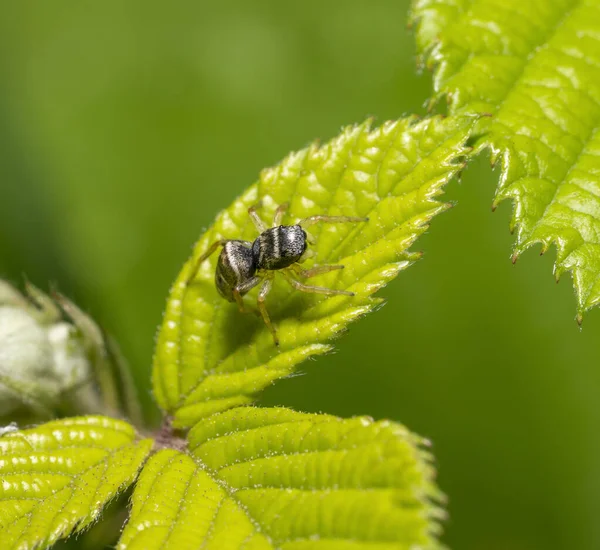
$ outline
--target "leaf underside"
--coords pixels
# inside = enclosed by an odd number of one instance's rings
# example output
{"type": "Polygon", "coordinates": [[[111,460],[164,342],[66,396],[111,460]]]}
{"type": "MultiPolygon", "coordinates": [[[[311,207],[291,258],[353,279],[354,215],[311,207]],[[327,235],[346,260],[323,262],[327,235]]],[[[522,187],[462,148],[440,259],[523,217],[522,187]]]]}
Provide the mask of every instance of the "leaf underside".
{"type": "Polygon", "coordinates": [[[557,247],[555,274],[557,279],[566,271],[572,271],[577,300],[578,319],[587,310],[600,302],[600,4],[595,0],[415,0],[412,20],[417,23],[418,48],[430,67],[435,67],[434,86],[437,96],[447,95],[450,113],[490,113],[492,117],[481,119],[476,130],[481,135],[478,146],[491,148],[493,164],[500,159],[502,170],[495,203],[510,197],[514,202],[512,228],[516,229],[517,240],[513,260],[535,243],[542,243],[542,253],[553,243],[557,247]]]}
{"type": "Polygon", "coordinates": [[[175,450],[162,450],[149,460],[136,486],[130,520],[118,546],[119,550],[189,549],[222,550],[306,550],[399,550],[439,548],[435,540],[439,510],[430,500],[439,497],[431,480],[433,471],[420,441],[403,427],[391,422],[374,422],[367,418],[340,419],[332,416],[300,413],[280,408],[270,409],[242,407],[211,415],[189,432],[190,456],[175,450]]]}
{"type": "MultiPolygon", "coordinates": [[[[462,158],[467,152],[464,145],[473,123],[473,117],[435,117],[421,121],[410,118],[388,123],[371,130],[369,122],[344,129],[338,137],[321,146],[315,145],[290,155],[277,166],[263,171],[259,180],[219,216],[197,243],[191,259],[185,264],[170,293],[154,356],[153,383],[154,393],[161,407],[174,415],[176,427],[188,427],[214,413],[252,402],[256,393],[277,379],[291,375],[298,363],[310,357],[328,352],[331,348],[331,340],[345,330],[348,324],[382,303],[373,294],[420,256],[408,250],[416,238],[425,231],[431,218],[448,206],[436,200],[444,185],[463,167],[462,158]],[[277,277],[274,288],[267,300],[267,306],[282,341],[278,350],[274,345],[270,334],[258,316],[239,314],[237,307],[219,296],[213,281],[218,253],[204,263],[190,286],[185,284],[198,257],[217,239],[227,238],[253,240],[257,235],[246,210],[261,199],[263,206],[260,212],[265,222],[269,223],[277,206],[289,202],[289,209],[282,223],[289,224],[308,216],[321,214],[369,217],[368,223],[319,224],[309,229],[316,239],[314,264],[343,264],[345,269],[309,280],[311,284],[354,291],[355,297],[340,296],[328,297],[295,291],[277,277]]],[[[256,290],[245,297],[247,305],[256,300],[256,290]]]]}
{"type": "Polygon", "coordinates": [[[91,416],[73,418],[47,423],[36,428],[7,433],[0,437],[0,548],[10,550],[32,550],[36,548],[45,548],[73,531],[80,532],[97,520],[105,504],[133,482],[151,446],[150,440],[136,442],[134,429],[127,423],[103,417],[91,416]]]}

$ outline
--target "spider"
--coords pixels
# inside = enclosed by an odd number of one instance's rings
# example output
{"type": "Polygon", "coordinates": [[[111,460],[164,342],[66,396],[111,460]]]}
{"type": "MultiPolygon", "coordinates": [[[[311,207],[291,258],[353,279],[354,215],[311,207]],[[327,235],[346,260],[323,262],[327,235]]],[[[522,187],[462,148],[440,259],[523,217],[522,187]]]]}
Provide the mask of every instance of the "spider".
{"type": "Polygon", "coordinates": [[[258,203],[248,209],[249,216],[260,234],[253,242],[233,239],[221,239],[214,242],[198,259],[185,285],[189,285],[196,275],[202,263],[212,255],[218,248],[222,247],[217,263],[215,275],[215,285],[220,295],[231,302],[236,302],[241,312],[245,312],[243,296],[262,281],[257,300],[258,309],[264,322],[272,334],[275,345],[280,346],[277,332],[271,320],[265,305],[265,300],[272,287],[275,272],[279,271],[293,288],[302,292],[315,293],[331,296],[336,295],[354,296],[353,292],[308,285],[297,280],[294,276],[306,279],[336,270],[343,269],[344,265],[322,265],[303,270],[299,264],[312,255],[307,244],[315,244],[315,239],[304,229],[319,222],[334,223],[347,223],[366,222],[369,218],[344,216],[317,215],[302,219],[293,225],[280,225],[289,204],[283,204],[278,207],[275,213],[272,227],[267,227],[256,212],[262,203],[258,203]]]}

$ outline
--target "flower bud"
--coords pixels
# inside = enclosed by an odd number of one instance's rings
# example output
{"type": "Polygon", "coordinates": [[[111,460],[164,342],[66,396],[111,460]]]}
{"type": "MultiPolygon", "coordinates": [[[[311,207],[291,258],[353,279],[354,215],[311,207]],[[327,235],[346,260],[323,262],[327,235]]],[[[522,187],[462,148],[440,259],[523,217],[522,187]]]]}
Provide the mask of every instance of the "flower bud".
{"type": "Polygon", "coordinates": [[[44,416],[51,416],[64,394],[73,388],[81,387],[91,377],[91,368],[82,340],[74,326],[62,320],[59,310],[49,297],[33,287],[29,288],[30,295],[40,307],[36,306],[7,283],[0,281],[0,416],[6,416],[19,409],[28,409],[32,412],[44,416]]]}
{"type": "Polygon", "coordinates": [[[55,371],[55,362],[53,346],[48,337],[48,329],[26,310],[13,306],[0,306],[0,415],[6,415],[23,404],[34,408],[49,406],[56,400],[60,385],[59,377],[55,371]]]}

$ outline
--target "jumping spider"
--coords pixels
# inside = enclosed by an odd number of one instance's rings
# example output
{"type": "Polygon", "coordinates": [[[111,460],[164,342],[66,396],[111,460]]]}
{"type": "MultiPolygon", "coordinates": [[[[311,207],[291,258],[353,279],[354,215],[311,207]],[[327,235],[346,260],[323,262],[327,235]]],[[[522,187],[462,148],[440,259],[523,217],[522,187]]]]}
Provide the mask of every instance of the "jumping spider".
{"type": "Polygon", "coordinates": [[[304,228],[320,222],[334,223],[349,222],[367,222],[368,218],[357,217],[317,215],[302,219],[294,225],[281,225],[282,218],[289,205],[283,204],[276,209],[272,227],[268,228],[255,211],[260,207],[260,203],[249,208],[248,213],[260,235],[253,242],[241,240],[223,239],[216,241],[198,259],[186,283],[190,284],[202,263],[219,248],[223,246],[217,262],[215,277],[215,285],[220,295],[231,302],[236,302],[241,312],[244,312],[243,296],[253,288],[262,282],[257,301],[259,312],[272,334],[275,345],[279,345],[277,332],[271,321],[265,305],[265,299],[271,289],[275,272],[279,271],[293,288],[300,291],[328,295],[339,295],[354,296],[353,292],[303,284],[294,278],[292,274],[305,279],[335,270],[343,269],[344,265],[324,265],[305,270],[298,265],[311,255],[307,244],[314,244],[315,240],[304,228]]]}

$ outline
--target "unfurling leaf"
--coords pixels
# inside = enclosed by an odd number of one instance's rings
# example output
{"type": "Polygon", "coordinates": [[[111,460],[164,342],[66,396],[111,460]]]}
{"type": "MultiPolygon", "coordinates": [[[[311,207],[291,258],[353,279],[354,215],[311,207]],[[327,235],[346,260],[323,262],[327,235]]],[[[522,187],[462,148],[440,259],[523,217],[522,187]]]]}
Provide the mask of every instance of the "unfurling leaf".
{"type": "Polygon", "coordinates": [[[46,547],[75,531],[81,531],[97,520],[105,504],[132,483],[150,450],[152,443],[148,440],[137,441],[134,429],[127,423],[104,417],[90,416],[66,419],[47,423],[35,428],[19,431],[12,430],[0,437],[0,548],[26,550],[46,547]]]}
{"type": "MultiPolygon", "coordinates": [[[[420,256],[408,250],[417,237],[425,231],[431,218],[448,207],[436,199],[445,184],[463,167],[462,158],[466,153],[465,143],[474,121],[472,117],[442,118],[419,120],[412,118],[387,123],[373,130],[368,123],[347,128],[336,138],[322,146],[316,145],[290,155],[278,165],[263,172],[259,180],[228,208],[219,214],[213,226],[202,236],[171,290],[154,357],[153,385],[155,396],[163,409],[175,415],[175,425],[189,427],[213,413],[250,403],[256,393],[277,379],[291,374],[298,363],[312,356],[325,353],[331,349],[331,340],[345,330],[349,323],[368,312],[382,302],[373,294],[420,256]],[[224,238],[253,240],[257,235],[246,210],[262,200],[261,214],[266,223],[280,204],[290,203],[284,225],[317,214],[369,217],[368,223],[344,223],[316,225],[310,228],[316,239],[314,264],[342,264],[346,268],[314,278],[316,285],[355,292],[355,296],[326,296],[296,292],[279,280],[267,300],[267,307],[278,329],[281,345],[276,347],[269,332],[258,317],[239,313],[236,306],[219,297],[213,280],[217,254],[203,263],[191,283],[187,284],[197,260],[215,240],[224,238]]],[[[255,294],[249,293],[245,302],[251,303],[255,294]]]]}
{"type": "Polygon", "coordinates": [[[600,4],[595,0],[508,0],[501,2],[493,0],[416,0],[412,16],[417,23],[417,42],[422,54],[435,69],[435,92],[448,97],[451,113],[468,114],[487,113],[493,116],[480,119],[477,131],[480,135],[478,146],[491,148],[493,162],[500,159],[502,167],[496,202],[510,197],[514,202],[513,226],[518,231],[514,259],[534,243],[542,243],[542,252],[554,243],[557,247],[556,278],[566,271],[572,271],[577,298],[578,317],[600,302],[600,4]]]}
{"type": "Polygon", "coordinates": [[[194,427],[189,434],[190,456],[174,450],[161,451],[151,458],[141,474],[134,493],[131,517],[118,546],[118,550],[184,550],[200,548],[207,550],[402,550],[439,548],[435,539],[439,510],[432,502],[439,497],[432,481],[433,470],[419,440],[402,426],[391,422],[375,422],[366,418],[341,419],[332,416],[300,413],[281,408],[269,409],[241,407],[211,416],[194,427]]]}

